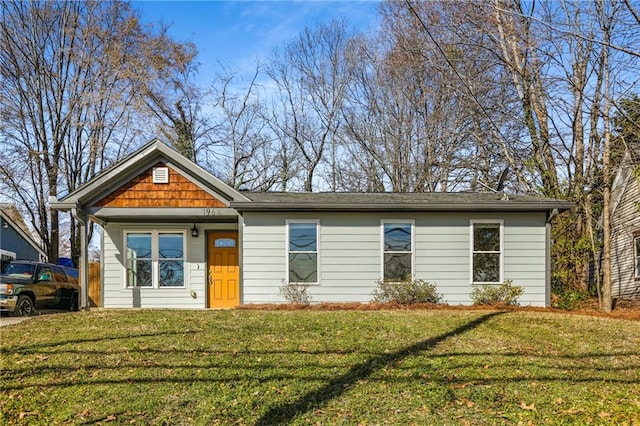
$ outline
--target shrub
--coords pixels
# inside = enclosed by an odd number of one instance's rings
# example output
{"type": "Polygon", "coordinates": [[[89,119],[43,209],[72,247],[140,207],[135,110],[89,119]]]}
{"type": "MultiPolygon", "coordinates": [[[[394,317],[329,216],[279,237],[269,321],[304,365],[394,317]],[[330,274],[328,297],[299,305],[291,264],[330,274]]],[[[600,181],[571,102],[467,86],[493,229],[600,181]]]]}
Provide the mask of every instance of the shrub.
{"type": "Polygon", "coordinates": [[[553,293],[551,299],[552,303],[552,307],[560,309],[569,310],[573,310],[579,307],[581,303],[588,299],[589,295],[585,292],[580,290],[565,290],[557,293],[553,293]]]}
{"type": "Polygon", "coordinates": [[[309,305],[312,301],[312,297],[307,291],[309,286],[305,284],[290,283],[286,283],[285,284],[283,280],[283,284],[280,288],[280,294],[284,299],[290,303],[296,304],[309,305]]]}
{"type": "Polygon", "coordinates": [[[511,280],[508,280],[499,285],[489,284],[485,284],[479,287],[474,288],[471,294],[471,298],[475,304],[486,305],[496,305],[500,304],[507,305],[517,305],[517,299],[524,293],[524,289],[520,286],[513,286],[511,280]]]}
{"type": "Polygon", "coordinates": [[[442,301],[443,296],[437,292],[435,284],[430,283],[421,279],[415,279],[398,282],[386,282],[382,280],[377,281],[378,288],[372,293],[374,302],[394,302],[402,304],[423,303],[438,303],[442,301]]]}

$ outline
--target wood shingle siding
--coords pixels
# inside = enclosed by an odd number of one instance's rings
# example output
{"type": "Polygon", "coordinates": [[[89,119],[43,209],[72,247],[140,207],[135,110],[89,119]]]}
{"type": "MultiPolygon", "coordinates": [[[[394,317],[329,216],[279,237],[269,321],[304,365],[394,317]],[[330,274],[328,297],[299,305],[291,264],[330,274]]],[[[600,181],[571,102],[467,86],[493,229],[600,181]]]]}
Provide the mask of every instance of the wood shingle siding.
{"type": "MultiPolygon", "coordinates": [[[[163,184],[153,183],[152,175],[153,167],[149,169],[124,184],[95,204],[100,207],[127,207],[131,208],[160,207],[170,207],[174,208],[187,207],[219,208],[226,206],[223,202],[217,199],[169,167],[169,183],[163,184]]],[[[156,167],[165,166],[160,162],[156,167]]]]}

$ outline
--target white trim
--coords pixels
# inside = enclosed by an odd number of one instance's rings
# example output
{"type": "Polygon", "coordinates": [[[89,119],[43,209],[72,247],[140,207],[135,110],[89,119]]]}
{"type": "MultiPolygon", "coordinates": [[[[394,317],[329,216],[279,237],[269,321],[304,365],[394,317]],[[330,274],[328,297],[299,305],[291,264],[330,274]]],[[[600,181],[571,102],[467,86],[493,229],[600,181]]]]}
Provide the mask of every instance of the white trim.
{"type": "MultiPolygon", "coordinates": [[[[610,217],[613,217],[620,202],[626,190],[627,185],[631,179],[630,179],[633,175],[633,164],[631,160],[631,155],[628,149],[627,149],[619,165],[610,190],[611,195],[610,206],[610,217]]],[[[599,221],[603,221],[601,217],[599,221]]]]}
{"type": "Polygon", "coordinates": [[[469,272],[470,282],[473,284],[499,284],[504,282],[504,219],[470,219],[469,232],[470,237],[469,242],[469,272]],[[499,274],[499,281],[495,282],[478,282],[474,281],[473,276],[474,233],[474,224],[498,224],[499,226],[500,247],[499,274]]]}
{"type": "Polygon", "coordinates": [[[122,245],[124,253],[122,266],[123,276],[123,286],[124,290],[131,290],[134,288],[143,290],[184,289],[188,287],[189,273],[188,263],[187,242],[187,231],[184,229],[123,229],[123,236],[122,245]],[[129,287],[127,284],[127,234],[151,234],[151,250],[152,272],[152,286],[140,287],[129,287]],[[159,258],[158,254],[159,246],[159,234],[182,234],[183,240],[183,286],[159,286],[159,258]]]}
{"type": "Polygon", "coordinates": [[[411,279],[414,279],[415,273],[415,219],[380,219],[380,279],[384,281],[384,257],[385,251],[384,247],[385,239],[384,225],[388,223],[409,224],[411,225],[411,279]]]}
{"type": "Polygon", "coordinates": [[[321,263],[320,242],[321,228],[319,219],[286,219],[285,234],[285,281],[286,283],[310,285],[320,285],[321,281],[321,263]],[[290,251],[289,253],[290,239],[289,241],[290,233],[290,229],[289,225],[292,223],[307,223],[316,225],[316,278],[317,278],[316,282],[300,283],[289,281],[289,259],[290,251]]]}
{"type": "Polygon", "coordinates": [[[5,256],[11,259],[11,260],[15,260],[16,258],[16,253],[14,252],[8,251],[0,248],[0,256],[5,256]]]}

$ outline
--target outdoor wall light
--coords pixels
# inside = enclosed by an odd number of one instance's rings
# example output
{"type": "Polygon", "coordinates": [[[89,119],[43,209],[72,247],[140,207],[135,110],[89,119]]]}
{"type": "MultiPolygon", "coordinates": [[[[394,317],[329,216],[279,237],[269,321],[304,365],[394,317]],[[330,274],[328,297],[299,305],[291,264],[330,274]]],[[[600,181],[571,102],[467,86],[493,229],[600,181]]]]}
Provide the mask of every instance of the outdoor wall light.
{"type": "Polygon", "coordinates": [[[194,237],[198,237],[199,233],[199,230],[197,228],[195,223],[194,223],[192,228],[191,229],[191,236],[194,237]]]}
{"type": "Polygon", "coordinates": [[[8,228],[8,224],[7,222],[3,220],[2,223],[2,228],[6,229],[8,228]]]}

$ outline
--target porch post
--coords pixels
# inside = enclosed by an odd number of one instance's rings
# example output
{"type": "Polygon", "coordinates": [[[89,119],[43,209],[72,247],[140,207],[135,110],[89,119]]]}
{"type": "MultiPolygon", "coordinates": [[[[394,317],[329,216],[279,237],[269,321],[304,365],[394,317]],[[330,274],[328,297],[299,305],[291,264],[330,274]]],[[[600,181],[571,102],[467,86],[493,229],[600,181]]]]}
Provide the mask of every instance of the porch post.
{"type": "Polygon", "coordinates": [[[81,246],[80,263],[79,276],[81,284],[81,291],[80,308],[83,310],[89,310],[88,283],[88,251],[87,218],[85,214],[80,212],[74,208],[72,211],[73,216],[80,223],[80,240],[81,246]]]}
{"type": "Polygon", "coordinates": [[[558,209],[554,209],[547,213],[547,219],[545,225],[545,307],[551,307],[551,292],[552,288],[551,277],[551,271],[552,267],[551,258],[552,234],[551,223],[554,217],[558,215],[559,213],[558,209]]]}
{"type": "Polygon", "coordinates": [[[81,258],[82,260],[80,274],[82,284],[81,293],[81,310],[89,310],[88,281],[89,276],[88,271],[88,251],[87,222],[85,217],[81,224],[80,228],[81,232],[81,258]]]}

